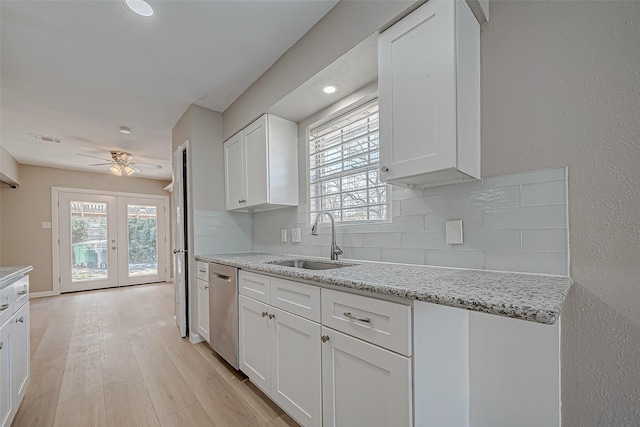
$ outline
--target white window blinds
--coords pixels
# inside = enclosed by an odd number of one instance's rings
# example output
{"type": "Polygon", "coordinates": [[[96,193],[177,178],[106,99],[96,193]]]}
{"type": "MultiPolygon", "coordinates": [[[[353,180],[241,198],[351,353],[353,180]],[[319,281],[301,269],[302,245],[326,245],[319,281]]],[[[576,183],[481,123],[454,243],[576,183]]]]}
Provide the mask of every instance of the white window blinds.
{"type": "MultiPolygon", "coordinates": [[[[375,100],[336,118],[311,129],[309,134],[310,152],[309,170],[310,174],[310,216],[312,222],[319,211],[326,210],[333,214],[336,222],[369,221],[377,221],[386,220],[387,212],[387,186],[380,182],[379,175],[378,101],[375,100]]],[[[321,220],[326,223],[327,217],[323,216],[321,220]]]]}

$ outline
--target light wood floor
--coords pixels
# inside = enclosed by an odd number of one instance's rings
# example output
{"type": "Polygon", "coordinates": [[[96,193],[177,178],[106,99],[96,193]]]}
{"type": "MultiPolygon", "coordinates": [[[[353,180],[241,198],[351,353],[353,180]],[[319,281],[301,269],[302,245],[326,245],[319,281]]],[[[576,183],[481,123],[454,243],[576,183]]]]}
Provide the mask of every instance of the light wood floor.
{"type": "Polygon", "coordinates": [[[180,337],[174,322],[173,287],[169,284],[156,284],[80,293],[31,300],[31,382],[14,422],[13,427],[66,426],[112,426],[225,426],[298,426],[240,374],[215,355],[205,343],[195,345],[180,337]]]}

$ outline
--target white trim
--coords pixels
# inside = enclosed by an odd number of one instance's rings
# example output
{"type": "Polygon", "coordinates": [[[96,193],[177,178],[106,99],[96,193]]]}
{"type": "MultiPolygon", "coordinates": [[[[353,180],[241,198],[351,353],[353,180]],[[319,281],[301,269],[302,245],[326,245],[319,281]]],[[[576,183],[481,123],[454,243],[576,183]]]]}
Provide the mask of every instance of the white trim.
{"type": "Polygon", "coordinates": [[[84,194],[104,195],[113,196],[135,197],[140,198],[164,198],[168,199],[169,196],[149,194],[139,193],[133,193],[122,191],[109,191],[97,190],[85,189],[62,187],[52,187],[52,190],[56,190],[58,192],[64,192],[84,194]]]}
{"type": "MultiPolygon", "coordinates": [[[[64,187],[59,187],[51,186],[51,193],[52,219],[52,288],[51,295],[41,295],[46,296],[60,295],[60,275],[59,220],[59,196],[60,192],[83,194],[103,195],[121,197],[133,197],[147,199],[163,200],[165,207],[165,236],[170,236],[170,229],[171,213],[169,207],[169,196],[137,193],[83,189],[64,187]]],[[[165,247],[165,257],[167,269],[165,279],[166,281],[169,274],[169,269],[168,264],[171,260],[169,245],[171,238],[168,238],[165,247]]]]}
{"type": "Polygon", "coordinates": [[[192,344],[196,344],[205,341],[203,337],[197,333],[190,330],[189,336],[189,340],[192,344]]]}
{"type": "Polygon", "coordinates": [[[58,187],[52,187],[51,190],[52,216],[52,291],[53,295],[60,295],[60,276],[59,255],[60,251],[59,242],[59,212],[58,208],[59,200],[59,194],[62,190],[58,187]]]}
{"type": "Polygon", "coordinates": [[[29,297],[30,299],[37,298],[48,297],[57,295],[59,295],[53,292],[55,291],[42,291],[40,292],[31,292],[29,293],[29,297]]]}

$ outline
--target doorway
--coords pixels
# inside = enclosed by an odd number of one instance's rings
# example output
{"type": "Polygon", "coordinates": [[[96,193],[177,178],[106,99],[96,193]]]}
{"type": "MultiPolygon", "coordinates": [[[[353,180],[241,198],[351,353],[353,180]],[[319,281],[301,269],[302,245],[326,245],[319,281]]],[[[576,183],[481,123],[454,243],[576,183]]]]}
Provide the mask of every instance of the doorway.
{"type": "Polygon", "coordinates": [[[137,195],[122,193],[100,193],[78,190],[54,188],[53,195],[57,210],[57,236],[58,251],[54,250],[54,284],[56,274],[55,267],[57,263],[57,276],[60,293],[100,289],[113,287],[166,281],[167,276],[166,221],[167,197],[159,196],[137,195]],[[58,262],[55,261],[56,251],[58,255],[58,262]]]}

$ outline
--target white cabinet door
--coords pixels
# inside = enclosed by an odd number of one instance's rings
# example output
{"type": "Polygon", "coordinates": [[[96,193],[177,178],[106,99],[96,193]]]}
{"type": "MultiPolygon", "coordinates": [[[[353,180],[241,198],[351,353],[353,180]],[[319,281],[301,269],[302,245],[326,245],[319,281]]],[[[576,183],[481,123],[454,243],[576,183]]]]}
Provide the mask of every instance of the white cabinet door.
{"type": "Polygon", "coordinates": [[[197,332],[204,340],[208,342],[210,341],[209,326],[209,282],[201,279],[197,279],[197,332]]]}
{"type": "Polygon", "coordinates": [[[14,315],[14,327],[13,338],[11,344],[11,355],[12,387],[15,406],[16,411],[25,394],[30,377],[30,303],[26,302],[14,315]]]}
{"type": "Polygon", "coordinates": [[[270,394],[271,375],[270,356],[270,334],[269,307],[262,303],[239,294],[238,306],[239,312],[239,368],[250,378],[252,382],[268,395],[270,394]]]}
{"type": "Polygon", "coordinates": [[[243,206],[243,200],[246,201],[245,164],[244,146],[241,137],[241,133],[238,133],[224,143],[225,186],[226,206],[227,210],[239,208],[243,206]]]}
{"type": "Polygon", "coordinates": [[[321,343],[320,339],[321,325],[278,309],[270,307],[272,317],[271,322],[271,398],[290,415],[305,427],[322,425],[321,343]]]}
{"type": "Polygon", "coordinates": [[[479,178],[480,147],[479,136],[479,30],[477,22],[462,21],[456,22],[456,13],[466,12],[464,1],[430,1],[379,35],[380,162],[382,181],[418,185],[432,185],[458,181],[473,176],[479,178]],[[468,68],[458,75],[457,68],[463,65],[468,68]],[[465,26],[456,32],[456,26],[465,26]],[[478,40],[477,51],[474,39],[478,40]]]}
{"type": "Polygon", "coordinates": [[[358,426],[374,427],[399,426],[411,426],[412,420],[411,364],[409,358],[397,354],[322,326],[323,341],[322,346],[323,406],[323,426],[328,427],[339,426],[343,427],[358,426]]]}
{"type": "Polygon", "coordinates": [[[12,418],[12,409],[13,397],[11,371],[11,352],[13,332],[13,320],[9,319],[0,329],[0,427],[7,427],[11,424],[12,418]]]}
{"type": "Polygon", "coordinates": [[[268,154],[267,115],[263,115],[242,131],[242,138],[244,146],[246,159],[246,168],[245,172],[246,186],[246,206],[252,206],[267,203],[269,199],[268,189],[269,187],[268,154]]]}

